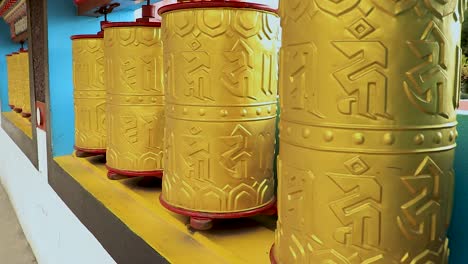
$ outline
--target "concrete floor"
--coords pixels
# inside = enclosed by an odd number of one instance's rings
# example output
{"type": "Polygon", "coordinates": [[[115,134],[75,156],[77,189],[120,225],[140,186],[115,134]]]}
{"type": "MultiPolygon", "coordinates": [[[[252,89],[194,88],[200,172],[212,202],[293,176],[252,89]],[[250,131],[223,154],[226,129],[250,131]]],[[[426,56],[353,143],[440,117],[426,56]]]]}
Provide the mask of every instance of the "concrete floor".
{"type": "Polygon", "coordinates": [[[25,237],[14,210],[6,193],[2,186],[0,184],[0,264],[33,264],[37,263],[33,253],[25,237]]]}

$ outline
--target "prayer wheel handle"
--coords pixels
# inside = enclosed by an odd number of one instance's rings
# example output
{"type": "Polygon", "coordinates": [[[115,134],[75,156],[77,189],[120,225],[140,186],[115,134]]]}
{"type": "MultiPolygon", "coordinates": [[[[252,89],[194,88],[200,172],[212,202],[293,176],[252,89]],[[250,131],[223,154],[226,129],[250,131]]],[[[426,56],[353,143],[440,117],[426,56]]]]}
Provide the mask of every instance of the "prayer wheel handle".
{"type": "Polygon", "coordinates": [[[142,17],[135,20],[138,22],[159,22],[159,19],[156,19],[156,7],[152,5],[151,6],[150,0],[147,0],[145,5],[142,6],[142,17]]]}
{"type": "Polygon", "coordinates": [[[109,5],[102,6],[97,10],[94,12],[103,15],[104,15],[104,21],[102,21],[100,22],[100,26],[101,30],[96,34],[101,35],[103,35],[104,34],[103,27],[106,23],[108,23],[107,15],[111,13],[116,7],[120,6],[120,3],[113,3],[109,5]]]}
{"type": "Polygon", "coordinates": [[[104,15],[104,21],[107,22],[107,14],[111,13],[116,7],[120,6],[120,3],[113,3],[109,5],[106,5],[102,6],[97,10],[94,12],[100,14],[104,15]]]}
{"type": "Polygon", "coordinates": [[[22,52],[26,51],[26,49],[24,49],[24,45],[25,41],[23,39],[21,42],[20,40],[21,49],[20,47],[19,51],[22,52]]]}

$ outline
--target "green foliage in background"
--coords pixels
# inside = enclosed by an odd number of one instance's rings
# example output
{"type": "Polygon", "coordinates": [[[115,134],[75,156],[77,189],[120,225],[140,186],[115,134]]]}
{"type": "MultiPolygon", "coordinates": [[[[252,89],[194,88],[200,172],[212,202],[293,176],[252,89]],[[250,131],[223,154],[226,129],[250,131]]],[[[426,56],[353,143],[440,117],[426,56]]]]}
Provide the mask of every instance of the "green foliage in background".
{"type": "Polygon", "coordinates": [[[462,52],[461,75],[461,99],[468,99],[468,20],[465,19],[465,21],[462,26],[462,33],[461,44],[462,52]]]}
{"type": "Polygon", "coordinates": [[[461,99],[468,99],[468,56],[464,54],[462,54],[461,71],[461,95],[461,99]]]}
{"type": "Polygon", "coordinates": [[[465,21],[462,25],[462,34],[461,45],[463,52],[464,55],[467,56],[468,56],[468,19],[465,19],[465,21]]]}

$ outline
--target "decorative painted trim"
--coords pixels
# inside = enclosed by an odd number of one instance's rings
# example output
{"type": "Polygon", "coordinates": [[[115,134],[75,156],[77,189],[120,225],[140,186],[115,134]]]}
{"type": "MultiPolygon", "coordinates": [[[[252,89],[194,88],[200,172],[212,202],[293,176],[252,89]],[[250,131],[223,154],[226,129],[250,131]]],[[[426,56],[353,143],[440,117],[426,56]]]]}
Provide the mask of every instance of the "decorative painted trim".
{"type": "Polygon", "coordinates": [[[4,19],[6,23],[10,25],[10,35],[12,39],[27,31],[28,27],[27,18],[27,7],[26,0],[3,0],[0,4],[0,16],[4,19]]]}
{"type": "Polygon", "coordinates": [[[14,35],[16,36],[22,33],[27,31],[28,27],[28,23],[27,16],[24,16],[12,24],[13,25],[12,29],[14,30],[14,35]]]}
{"type": "Polygon", "coordinates": [[[18,19],[19,17],[27,15],[26,14],[26,9],[27,5],[25,0],[20,0],[6,12],[5,13],[3,16],[4,20],[8,23],[10,23],[18,19]]]}
{"type": "Polygon", "coordinates": [[[15,5],[18,1],[19,0],[3,0],[0,4],[0,16],[2,16],[15,5]]]}

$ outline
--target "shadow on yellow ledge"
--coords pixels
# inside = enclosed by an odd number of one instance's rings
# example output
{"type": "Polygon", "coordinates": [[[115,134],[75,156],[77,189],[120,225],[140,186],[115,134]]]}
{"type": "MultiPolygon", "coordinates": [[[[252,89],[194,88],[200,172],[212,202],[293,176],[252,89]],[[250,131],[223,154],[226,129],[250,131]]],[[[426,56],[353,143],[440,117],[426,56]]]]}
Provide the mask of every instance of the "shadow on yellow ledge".
{"type": "Polygon", "coordinates": [[[12,111],[13,112],[2,112],[3,115],[12,123],[18,128],[22,131],[23,131],[25,135],[31,139],[32,139],[32,127],[31,123],[27,118],[23,118],[21,115],[17,113],[12,111]]]}
{"type": "Polygon", "coordinates": [[[158,199],[161,192],[161,181],[156,179],[150,184],[144,178],[134,178],[117,181],[112,181],[107,178],[104,157],[78,158],[71,156],[64,156],[53,159],[90,193],[150,246],[171,263],[241,263],[264,264],[270,263],[269,258],[269,250],[274,241],[274,230],[276,220],[272,217],[263,216],[251,218],[215,222],[213,229],[209,231],[193,231],[188,228],[188,218],[171,213],[161,206],[158,199]]]}

